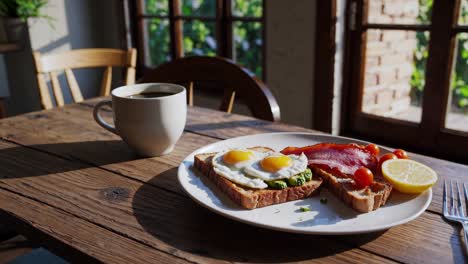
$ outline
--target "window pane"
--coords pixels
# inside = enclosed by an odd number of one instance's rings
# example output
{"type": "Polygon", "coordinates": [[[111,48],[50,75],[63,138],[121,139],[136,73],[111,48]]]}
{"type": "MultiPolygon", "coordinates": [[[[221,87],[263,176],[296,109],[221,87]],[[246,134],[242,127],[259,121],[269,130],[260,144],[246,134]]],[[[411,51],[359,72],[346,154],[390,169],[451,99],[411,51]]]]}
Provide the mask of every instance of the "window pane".
{"type": "Polygon", "coordinates": [[[212,56],[216,55],[216,44],[217,46],[215,35],[215,22],[208,22],[197,20],[193,20],[189,21],[183,21],[183,40],[184,52],[185,56],[201,55],[205,55],[212,56]]]}
{"type": "Polygon", "coordinates": [[[145,62],[150,64],[148,66],[156,66],[169,60],[170,60],[170,44],[169,23],[167,19],[151,19],[146,21],[148,36],[148,46],[149,60],[145,62]]]}
{"type": "Polygon", "coordinates": [[[258,22],[244,22],[238,21],[234,23],[234,30],[233,28],[234,35],[235,53],[233,57],[237,63],[247,68],[257,75],[260,79],[262,76],[262,24],[258,22]]]}
{"type": "Polygon", "coordinates": [[[429,24],[431,17],[433,0],[373,0],[368,2],[368,22],[371,23],[396,24],[429,24]]]}
{"type": "Polygon", "coordinates": [[[454,67],[451,78],[451,89],[446,120],[446,128],[468,132],[468,33],[462,33],[457,35],[457,43],[456,52],[454,59],[454,67]]]}
{"type": "Polygon", "coordinates": [[[169,0],[144,0],[144,13],[147,14],[154,15],[167,16],[169,13],[169,0]]]}
{"type": "Polygon", "coordinates": [[[362,111],[366,113],[370,114],[415,122],[420,122],[421,118],[422,108],[421,110],[423,90],[425,83],[425,70],[428,54],[429,32],[404,31],[400,30],[368,30],[367,35],[366,54],[364,84],[362,98],[362,111]]]}
{"type": "Polygon", "coordinates": [[[234,16],[245,17],[262,17],[262,13],[263,9],[262,5],[263,1],[261,0],[232,0],[232,12],[234,16]]]}
{"type": "Polygon", "coordinates": [[[459,14],[459,18],[458,23],[461,24],[468,24],[468,0],[462,0],[459,14]]]}
{"type": "Polygon", "coordinates": [[[216,1],[214,0],[181,0],[181,13],[182,15],[191,16],[206,16],[215,17],[216,15],[216,1]]]}

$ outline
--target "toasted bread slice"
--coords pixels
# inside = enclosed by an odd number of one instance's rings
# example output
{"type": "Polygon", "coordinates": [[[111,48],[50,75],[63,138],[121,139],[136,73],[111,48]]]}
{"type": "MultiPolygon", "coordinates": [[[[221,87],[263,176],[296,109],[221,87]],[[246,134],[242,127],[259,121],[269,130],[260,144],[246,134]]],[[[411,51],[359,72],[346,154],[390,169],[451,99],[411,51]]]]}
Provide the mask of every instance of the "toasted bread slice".
{"type": "Polygon", "coordinates": [[[330,173],[322,169],[313,167],[312,170],[315,175],[319,175],[324,181],[324,186],[325,186],[345,203],[356,211],[364,213],[376,210],[385,204],[392,190],[392,186],[381,177],[375,177],[372,185],[362,189],[357,189],[352,178],[344,178],[330,173]]]}
{"type": "MultiPolygon", "coordinates": [[[[195,154],[194,165],[203,175],[207,177],[234,202],[247,209],[253,209],[300,199],[308,197],[312,194],[319,188],[323,181],[320,177],[314,176],[311,180],[300,186],[290,187],[281,190],[269,189],[253,189],[236,184],[219,175],[213,170],[212,159],[216,153],[195,154]]],[[[254,147],[249,149],[261,152],[273,151],[272,149],[263,147],[254,147]]]]}

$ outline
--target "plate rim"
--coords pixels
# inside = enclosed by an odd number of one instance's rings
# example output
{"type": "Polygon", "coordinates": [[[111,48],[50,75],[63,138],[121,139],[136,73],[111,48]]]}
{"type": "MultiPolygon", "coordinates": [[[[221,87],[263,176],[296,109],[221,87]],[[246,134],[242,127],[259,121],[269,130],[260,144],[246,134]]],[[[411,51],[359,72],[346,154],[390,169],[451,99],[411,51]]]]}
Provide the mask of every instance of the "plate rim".
{"type": "MultiPolygon", "coordinates": [[[[423,206],[414,214],[399,221],[384,225],[371,228],[367,228],[347,231],[326,231],[312,230],[296,229],[265,224],[250,220],[247,220],[231,214],[224,212],[223,209],[216,206],[211,206],[205,203],[193,195],[187,190],[182,182],[182,172],[186,172],[186,167],[184,163],[190,157],[198,153],[202,152],[203,149],[211,147],[225,141],[236,139],[238,140],[244,138],[261,135],[265,136],[272,135],[285,135],[289,134],[294,135],[317,136],[321,136],[345,139],[347,140],[364,143],[372,143],[364,140],[326,134],[305,132],[273,132],[271,133],[263,133],[247,135],[225,139],[205,145],[192,152],[183,159],[178,168],[178,172],[177,179],[184,192],[194,201],[206,209],[230,219],[254,226],[272,230],[290,233],[314,235],[342,235],[359,234],[376,232],[389,229],[389,228],[410,222],[418,217],[426,211],[432,201],[433,195],[432,188],[426,190],[428,198],[426,200],[423,206]]],[[[387,151],[389,151],[387,147],[378,145],[387,151]]],[[[193,159],[189,161],[193,163],[193,159]]]]}

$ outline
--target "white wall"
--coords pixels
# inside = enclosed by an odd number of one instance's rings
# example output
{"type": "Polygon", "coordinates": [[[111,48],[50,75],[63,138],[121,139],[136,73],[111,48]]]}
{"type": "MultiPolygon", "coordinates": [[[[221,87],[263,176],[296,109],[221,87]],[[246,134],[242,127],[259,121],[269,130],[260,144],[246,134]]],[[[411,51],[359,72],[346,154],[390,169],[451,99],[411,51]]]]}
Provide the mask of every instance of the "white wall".
{"type": "Polygon", "coordinates": [[[313,123],[313,98],[314,80],[313,76],[314,72],[315,28],[316,0],[296,0],[292,1],[276,0],[267,0],[266,21],[267,19],[266,32],[266,43],[267,85],[272,91],[278,101],[281,111],[281,121],[288,123],[307,127],[311,127],[313,123]]]}
{"type": "MultiPolygon", "coordinates": [[[[5,54],[5,60],[9,91],[11,95],[7,102],[7,110],[9,115],[13,115],[31,111],[39,110],[39,95],[34,73],[31,50],[36,50],[46,54],[73,49],[88,48],[119,48],[120,44],[119,29],[119,19],[124,19],[117,15],[117,7],[120,1],[112,0],[102,0],[98,1],[88,0],[73,1],[69,0],[50,0],[48,6],[43,10],[43,14],[54,17],[52,29],[46,20],[29,20],[30,47],[26,46],[24,50],[20,52],[5,54]]],[[[97,95],[100,86],[102,70],[76,70],[75,74],[85,99],[97,95]]],[[[70,102],[70,97],[68,89],[64,89],[66,101],[70,102]]],[[[4,80],[0,66],[0,80],[4,80]]],[[[63,76],[59,77],[63,83],[63,76]]],[[[61,88],[67,87],[64,83],[61,88]]],[[[117,74],[113,76],[118,77],[118,70],[117,74]]]]}

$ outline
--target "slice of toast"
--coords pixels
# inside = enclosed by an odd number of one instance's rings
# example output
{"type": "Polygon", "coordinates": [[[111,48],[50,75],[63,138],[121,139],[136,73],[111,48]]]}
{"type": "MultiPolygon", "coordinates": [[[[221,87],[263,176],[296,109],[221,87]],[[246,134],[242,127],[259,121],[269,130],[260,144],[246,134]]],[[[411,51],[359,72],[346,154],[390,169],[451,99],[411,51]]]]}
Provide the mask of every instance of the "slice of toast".
{"type": "MultiPolygon", "coordinates": [[[[254,189],[236,184],[219,175],[213,170],[212,159],[216,153],[195,154],[194,165],[203,175],[207,177],[224,193],[233,201],[239,205],[247,209],[253,209],[300,199],[308,197],[318,190],[323,181],[320,177],[314,176],[311,180],[300,186],[290,187],[281,190],[271,189],[254,189]]],[[[249,149],[261,152],[275,151],[265,147],[254,147],[249,149]]]]}
{"type": "Polygon", "coordinates": [[[392,186],[381,177],[375,177],[371,186],[361,189],[357,189],[354,183],[354,180],[350,178],[345,178],[335,175],[317,167],[313,167],[312,170],[315,175],[319,175],[324,181],[324,185],[333,193],[338,197],[346,204],[358,212],[366,213],[371,211],[376,210],[385,204],[392,190],[392,186]]]}

